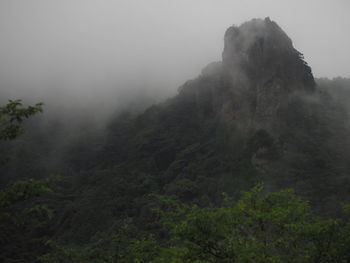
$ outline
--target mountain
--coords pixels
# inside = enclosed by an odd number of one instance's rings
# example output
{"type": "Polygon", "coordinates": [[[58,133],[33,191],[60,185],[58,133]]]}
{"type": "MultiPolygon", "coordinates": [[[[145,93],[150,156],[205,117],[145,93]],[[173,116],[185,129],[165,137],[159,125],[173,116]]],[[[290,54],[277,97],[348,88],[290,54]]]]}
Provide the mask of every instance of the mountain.
{"type": "Polygon", "coordinates": [[[294,188],[302,197],[311,202],[320,214],[333,214],[340,210],[340,204],[334,201],[350,201],[349,188],[350,178],[348,174],[349,139],[347,124],[347,114],[328,91],[317,86],[310,68],[304,60],[302,54],[294,48],[291,40],[276,23],[267,19],[254,19],[239,26],[232,26],[225,33],[222,61],[211,63],[203,69],[201,75],[181,86],[177,95],[162,103],[152,106],[137,116],[126,113],[119,116],[109,126],[106,138],[99,150],[91,153],[89,146],[73,145],[64,162],[75,171],[69,182],[74,198],[63,210],[56,226],[67,240],[87,241],[86,237],[109,228],[116,219],[132,217],[146,230],[155,228],[149,208],[150,204],[148,194],[155,193],[173,197],[180,200],[204,206],[211,204],[218,205],[223,201],[223,192],[237,198],[242,190],[246,190],[263,181],[267,190],[276,190],[284,188],[294,188]]]}
{"type": "Polygon", "coordinates": [[[347,135],[338,131],[346,131],[345,122],[346,115],[339,106],[335,104],[331,96],[317,87],[310,68],[304,60],[302,54],[294,48],[290,39],[276,23],[267,19],[254,19],[239,26],[230,27],[226,32],[222,61],[209,64],[196,79],[188,81],[180,88],[178,95],[162,104],[153,106],[135,118],[129,119],[123,115],[110,127],[108,140],[103,155],[104,168],[117,165],[129,172],[142,173],[144,177],[153,180],[160,192],[167,194],[174,194],[188,200],[211,200],[218,203],[222,191],[235,194],[259,181],[264,181],[270,188],[292,187],[309,199],[324,205],[324,200],[317,200],[320,196],[331,199],[340,193],[335,178],[349,179],[339,175],[343,173],[344,164],[339,164],[338,142],[346,143],[347,135]]]}
{"type": "Polygon", "coordinates": [[[236,97],[240,99],[240,104],[230,106],[230,108],[238,108],[238,110],[232,111],[230,115],[246,115],[246,119],[253,123],[256,128],[262,127],[270,130],[276,117],[281,105],[286,103],[290,95],[297,92],[313,92],[315,87],[314,79],[310,67],[302,60],[302,54],[295,50],[290,39],[276,23],[267,18],[265,20],[255,19],[238,27],[232,27],[227,30],[225,34],[225,45],[222,57],[223,73],[226,79],[229,83],[230,88],[234,93],[230,97],[236,97]]]}
{"type": "MultiPolygon", "coordinates": [[[[211,63],[204,68],[199,76],[186,82],[180,87],[177,95],[162,103],[154,105],[137,115],[126,112],[115,118],[109,125],[105,136],[85,136],[59,151],[63,160],[51,162],[58,163],[64,179],[59,185],[58,193],[51,201],[57,215],[49,227],[52,236],[70,243],[81,244],[92,242],[100,237],[101,233],[110,233],[126,218],[132,218],[139,233],[163,233],[151,209],[153,202],[148,194],[159,194],[201,206],[217,206],[223,202],[223,191],[236,199],[242,190],[246,190],[263,181],[267,191],[293,187],[297,193],[310,202],[320,215],[335,214],[339,212],[341,202],[350,202],[350,181],[349,170],[350,144],[348,120],[348,111],[346,107],[346,88],[333,89],[333,82],[324,80],[315,81],[311,69],[304,60],[302,54],[294,48],[291,39],[276,23],[267,18],[251,20],[239,26],[232,26],[225,33],[222,61],[211,63]]],[[[30,167],[39,167],[41,163],[49,164],[45,139],[51,135],[40,135],[39,157],[30,159],[30,167]]],[[[36,143],[27,138],[29,155],[36,143]]],[[[13,160],[23,164],[26,151],[13,160]]],[[[33,174],[40,173],[40,169],[34,169],[33,174]]],[[[59,134],[55,125],[51,130],[59,134]]],[[[13,179],[18,175],[12,170],[13,179]]]]}

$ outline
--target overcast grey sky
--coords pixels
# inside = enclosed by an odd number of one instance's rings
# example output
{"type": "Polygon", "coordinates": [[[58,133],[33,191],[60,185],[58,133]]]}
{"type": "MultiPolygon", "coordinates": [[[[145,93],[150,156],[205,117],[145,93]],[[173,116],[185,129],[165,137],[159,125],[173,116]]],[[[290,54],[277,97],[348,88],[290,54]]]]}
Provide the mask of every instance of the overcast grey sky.
{"type": "Polygon", "coordinates": [[[339,76],[350,77],[350,33],[350,4],[348,0],[194,0],[0,0],[0,89],[22,90],[47,89],[57,93],[67,90],[77,93],[84,89],[84,96],[93,97],[102,91],[110,89],[115,90],[140,86],[170,89],[174,89],[188,79],[195,77],[207,63],[221,59],[224,31],[232,24],[238,25],[245,21],[255,17],[262,18],[268,16],[282,27],[292,39],[296,48],[304,54],[306,60],[312,68],[315,76],[320,77],[325,76],[330,77],[339,76]]]}

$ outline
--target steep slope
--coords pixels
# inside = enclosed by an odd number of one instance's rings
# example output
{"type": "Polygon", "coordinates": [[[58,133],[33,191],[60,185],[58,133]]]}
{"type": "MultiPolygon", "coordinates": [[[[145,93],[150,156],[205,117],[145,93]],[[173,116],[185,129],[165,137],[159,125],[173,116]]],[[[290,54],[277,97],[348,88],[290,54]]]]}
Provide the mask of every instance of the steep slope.
{"type": "Polygon", "coordinates": [[[334,176],[340,173],[333,133],[344,130],[343,121],[335,116],[342,116],[341,108],[335,105],[327,94],[317,88],[310,68],[304,60],[302,54],[294,48],[290,39],[276,23],[267,18],[249,21],[238,27],[233,26],[226,31],[222,62],[210,63],[196,79],[187,82],[180,88],[177,96],[160,105],[153,106],[135,119],[129,120],[123,117],[111,126],[110,137],[105,153],[106,166],[121,164],[128,171],[136,169],[155,179],[162,192],[169,194],[174,193],[188,200],[207,197],[211,200],[219,200],[221,191],[227,191],[234,194],[257,181],[264,181],[272,187],[294,187],[308,198],[319,196],[331,197],[336,189],[334,176]]]}
{"type": "Polygon", "coordinates": [[[330,95],[316,86],[311,70],[299,52],[294,48],[290,39],[276,23],[267,18],[253,20],[238,26],[230,27],[226,32],[222,61],[209,64],[198,77],[185,83],[179,90],[178,95],[160,104],[152,106],[140,115],[122,114],[110,124],[106,141],[99,152],[76,157],[76,148],[66,154],[66,164],[73,169],[73,175],[65,181],[62,200],[57,207],[60,212],[51,230],[59,237],[81,243],[88,242],[97,232],[105,232],[127,216],[133,218],[140,229],[150,231],[158,227],[149,208],[153,202],[148,197],[150,193],[162,194],[200,205],[221,204],[225,192],[235,197],[258,182],[264,182],[268,190],[292,187],[306,199],[313,203],[321,213],[336,213],[338,208],[333,201],[350,201],[349,188],[350,179],[347,172],[350,168],[344,153],[350,152],[348,130],[345,124],[347,116],[341,107],[335,104],[330,95]]]}

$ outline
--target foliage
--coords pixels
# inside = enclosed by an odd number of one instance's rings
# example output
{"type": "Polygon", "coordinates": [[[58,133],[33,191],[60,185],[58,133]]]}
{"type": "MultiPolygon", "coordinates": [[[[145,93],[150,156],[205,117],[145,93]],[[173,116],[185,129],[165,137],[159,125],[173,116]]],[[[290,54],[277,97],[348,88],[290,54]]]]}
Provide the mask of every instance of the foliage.
{"type": "MultiPolygon", "coordinates": [[[[54,163],[66,176],[60,187],[60,192],[45,199],[48,187],[43,185],[44,181],[24,180],[3,191],[1,197],[8,206],[2,209],[3,233],[11,232],[10,239],[2,244],[8,259],[17,259],[21,262],[35,262],[34,257],[40,254],[42,262],[198,262],[346,262],[348,258],[350,229],[347,219],[329,219],[340,215],[340,201],[349,202],[349,130],[346,125],[347,114],[324,93],[314,96],[291,96],[285,105],[280,107],[276,117],[274,131],[260,127],[244,127],[245,120],[231,120],[236,110],[223,91],[228,88],[224,81],[206,76],[187,83],[177,97],[150,108],[138,116],[122,115],[114,120],[106,130],[107,136],[81,136],[83,132],[76,134],[77,140],[67,144],[65,137],[53,136],[53,132],[63,134],[65,127],[58,125],[43,131],[34,130],[29,136],[23,137],[12,146],[11,162],[0,171],[14,182],[22,176],[31,177],[39,170],[41,178],[45,173],[42,167],[54,163]],[[271,194],[266,194],[260,185],[238,200],[240,191],[249,189],[258,181],[264,181],[271,194]],[[149,197],[150,193],[165,196],[157,214],[151,209],[157,201],[149,197]],[[295,188],[298,198],[291,190],[272,192],[287,187],[295,188]],[[51,210],[57,216],[46,225],[51,210]],[[224,97],[227,113],[220,106],[224,97]],[[227,192],[231,199],[223,196],[221,192],[227,192]],[[43,246],[42,240],[53,239],[43,246]],[[63,140],[68,147],[60,147],[63,140]],[[310,206],[317,212],[312,213],[310,206]],[[50,150],[52,157],[47,157],[50,150]]],[[[9,140],[18,136],[22,129],[22,120],[28,117],[19,102],[9,102],[14,107],[2,107],[3,129],[13,124],[16,128],[9,128],[2,139],[9,140]]]]}
{"type": "MultiPolygon", "coordinates": [[[[37,233],[43,225],[44,221],[52,216],[52,212],[46,204],[42,204],[39,197],[52,192],[50,185],[53,181],[57,180],[58,176],[53,176],[48,179],[42,180],[32,180],[34,179],[21,180],[9,185],[4,189],[0,190],[0,245],[1,249],[0,262],[33,262],[37,256],[38,250],[41,244],[42,234],[37,233]]],[[[19,136],[24,130],[21,125],[24,120],[37,113],[42,111],[42,103],[38,103],[33,106],[23,107],[20,100],[11,101],[0,109],[0,141],[13,140],[19,136]]],[[[3,164],[8,159],[2,156],[1,160],[3,164]]]]}
{"type": "Polygon", "coordinates": [[[148,234],[143,236],[138,233],[131,219],[129,218],[121,221],[114,233],[100,233],[95,236],[91,244],[87,246],[68,246],[64,246],[53,241],[49,241],[48,244],[51,249],[48,253],[40,257],[40,262],[47,263],[82,263],[86,262],[99,263],[115,262],[122,263],[138,263],[149,262],[158,255],[161,247],[157,240],[153,236],[148,234]]]}
{"type": "Polygon", "coordinates": [[[39,230],[43,227],[44,222],[52,216],[52,211],[47,205],[42,203],[40,197],[52,192],[50,184],[57,179],[57,176],[53,176],[45,180],[34,180],[30,179],[17,182],[0,191],[0,245],[2,249],[0,257],[1,262],[33,262],[37,255],[38,249],[42,248],[42,242],[43,237],[39,230]]]}
{"type": "Polygon", "coordinates": [[[22,100],[10,100],[9,103],[4,106],[0,107],[0,140],[13,140],[19,135],[24,132],[24,131],[21,125],[24,120],[37,113],[42,111],[43,103],[38,103],[33,106],[23,107],[22,100]]]}
{"type": "Polygon", "coordinates": [[[126,220],[118,226],[117,231],[111,236],[98,235],[94,243],[83,247],[61,246],[51,242],[52,251],[41,257],[41,262],[50,263],[69,263],[78,262],[110,263],[115,262],[124,263],[163,263],[167,262],[176,263],[256,263],[285,263],[289,262],[312,263],[348,262],[350,258],[350,222],[347,217],[340,219],[323,219],[314,215],[308,203],[296,196],[292,190],[285,190],[277,192],[265,193],[262,184],[255,186],[251,191],[243,193],[241,198],[235,202],[225,194],[225,204],[220,207],[202,207],[186,204],[160,196],[154,195],[157,204],[154,213],[158,215],[161,222],[169,231],[166,238],[150,236],[140,236],[131,219],[126,220]]]}
{"type": "MultiPolygon", "coordinates": [[[[26,119],[35,114],[42,111],[43,103],[38,103],[33,106],[23,107],[22,100],[11,100],[4,106],[0,107],[0,142],[2,141],[13,140],[25,131],[22,126],[22,122],[26,119]]],[[[7,156],[0,152],[0,165],[5,163],[9,160],[7,156]]]]}
{"type": "Polygon", "coordinates": [[[173,211],[165,213],[165,220],[172,234],[171,245],[165,249],[167,256],[161,255],[153,262],[200,262],[204,263],[215,262],[298,262],[347,262],[350,258],[349,230],[350,222],[346,220],[334,219],[320,219],[312,213],[308,203],[300,199],[290,190],[264,194],[262,185],[258,185],[248,192],[243,193],[242,199],[232,204],[232,200],[226,199],[227,204],[219,208],[201,208],[197,206],[191,207],[167,201],[173,211]]]}

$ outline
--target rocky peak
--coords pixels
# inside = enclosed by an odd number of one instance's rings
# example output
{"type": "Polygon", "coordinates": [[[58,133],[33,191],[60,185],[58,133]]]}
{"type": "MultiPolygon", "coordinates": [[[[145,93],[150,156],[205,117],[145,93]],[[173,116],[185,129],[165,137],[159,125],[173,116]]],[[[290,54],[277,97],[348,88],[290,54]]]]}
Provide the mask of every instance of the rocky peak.
{"type": "MultiPolygon", "coordinates": [[[[282,106],[287,105],[290,98],[297,94],[314,93],[315,87],[315,83],[311,69],[303,59],[303,55],[294,48],[291,40],[283,30],[274,22],[267,18],[263,19],[254,19],[243,24],[237,27],[233,26],[226,31],[224,39],[224,48],[222,56],[222,62],[220,66],[221,73],[226,84],[229,88],[225,97],[229,99],[223,101],[225,119],[234,116],[235,122],[240,124],[240,126],[263,129],[273,132],[277,117],[282,106]]],[[[211,69],[210,72],[216,72],[211,69]]]]}
{"type": "Polygon", "coordinates": [[[224,50],[222,56],[224,69],[231,75],[233,79],[238,77],[242,78],[241,74],[245,74],[247,79],[252,83],[257,83],[263,85],[272,79],[282,80],[286,84],[285,89],[313,90],[315,84],[311,69],[303,59],[303,55],[294,48],[291,40],[283,30],[274,22],[267,18],[263,19],[254,19],[243,24],[238,27],[232,26],[226,31],[224,39],[224,50]]]}
{"type": "Polygon", "coordinates": [[[224,49],[222,55],[222,61],[211,63],[203,69],[200,77],[195,80],[188,82],[180,89],[183,95],[191,94],[196,102],[197,107],[205,109],[205,113],[209,112],[224,122],[237,126],[244,132],[251,129],[255,130],[262,129],[278,136],[282,121],[279,120],[282,112],[289,108],[290,102],[297,98],[302,98],[306,95],[315,95],[316,86],[311,69],[303,59],[303,55],[294,48],[291,40],[288,36],[275,22],[266,17],[265,19],[254,19],[239,26],[233,26],[227,29],[224,39],[224,49]]]}

